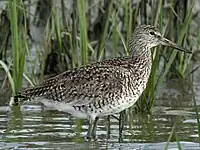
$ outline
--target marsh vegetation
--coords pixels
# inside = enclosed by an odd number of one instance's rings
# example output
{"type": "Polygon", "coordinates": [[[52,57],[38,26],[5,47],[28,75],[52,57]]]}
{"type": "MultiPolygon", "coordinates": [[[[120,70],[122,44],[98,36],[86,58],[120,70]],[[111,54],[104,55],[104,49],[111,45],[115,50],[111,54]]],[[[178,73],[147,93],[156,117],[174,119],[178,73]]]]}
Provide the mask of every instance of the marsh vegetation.
{"type": "MultiPolygon", "coordinates": [[[[193,55],[187,55],[179,52],[168,47],[160,46],[153,50],[153,66],[147,87],[137,104],[128,110],[125,119],[126,124],[133,128],[135,122],[131,122],[131,117],[135,117],[140,120],[141,112],[145,116],[151,116],[154,112],[154,108],[161,106],[174,107],[167,105],[174,103],[170,99],[171,97],[165,98],[168,100],[161,102],[154,101],[163,94],[163,90],[169,81],[172,90],[178,81],[180,85],[178,87],[183,93],[177,98],[179,103],[181,98],[187,97],[187,102],[185,102],[183,108],[188,107],[194,113],[193,116],[196,123],[198,138],[195,142],[199,142],[200,128],[198,113],[198,109],[199,99],[196,88],[198,88],[198,78],[193,74],[198,71],[199,66],[198,57],[200,42],[199,14],[200,8],[196,7],[198,2],[191,0],[162,0],[156,1],[152,0],[146,1],[122,0],[59,0],[61,1],[45,0],[31,1],[25,0],[9,0],[2,3],[5,7],[0,13],[0,27],[1,31],[0,36],[0,54],[1,78],[2,82],[1,87],[1,93],[8,93],[10,90],[11,95],[28,86],[33,86],[38,83],[49,77],[67,70],[91,63],[114,57],[129,56],[129,41],[134,28],[139,24],[149,24],[157,26],[160,30],[162,35],[193,52],[193,55]],[[171,81],[175,80],[174,85],[171,81]]],[[[174,121],[170,131],[168,137],[158,141],[167,141],[166,150],[170,141],[177,141],[179,149],[181,145],[178,141],[182,140],[176,132],[178,122],[174,121]]],[[[79,125],[84,122],[79,120],[74,122],[79,125]]],[[[173,105],[180,110],[182,106],[173,105]]],[[[178,118],[179,122],[182,119],[178,118]]]]}

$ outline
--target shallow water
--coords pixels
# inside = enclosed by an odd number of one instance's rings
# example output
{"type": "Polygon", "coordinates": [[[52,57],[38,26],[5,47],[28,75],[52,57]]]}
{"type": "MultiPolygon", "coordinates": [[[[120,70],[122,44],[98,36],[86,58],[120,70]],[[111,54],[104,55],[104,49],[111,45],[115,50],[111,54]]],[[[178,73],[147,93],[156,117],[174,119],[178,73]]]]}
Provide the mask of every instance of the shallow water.
{"type": "MultiPolygon", "coordinates": [[[[93,142],[87,142],[84,138],[86,134],[88,126],[87,120],[78,120],[65,113],[60,112],[53,110],[48,110],[44,108],[39,104],[22,105],[21,107],[10,108],[7,106],[9,99],[7,96],[1,96],[0,103],[1,101],[0,112],[0,149],[143,149],[163,149],[167,146],[167,142],[173,129],[174,133],[172,136],[170,144],[168,145],[168,149],[178,149],[178,145],[183,149],[200,149],[200,146],[198,142],[198,132],[195,108],[193,105],[192,95],[186,83],[180,80],[173,80],[164,85],[157,95],[155,106],[153,107],[152,114],[127,112],[129,114],[125,119],[125,125],[121,139],[119,143],[119,129],[117,120],[111,117],[111,122],[110,126],[111,130],[110,138],[108,138],[107,129],[108,124],[106,118],[102,118],[98,124],[97,133],[97,141],[93,142]]],[[[197,81],[194,89],[198,89],[199,85],[197,81]]],[[[199,104],[199,98],[197,93],[196,103],[199,104]]]]}
{"type": "MultiPolygon", "coordinates": [[[[104,148],[113,149],[163,149],[174,125],[176,123],[175,132],[182,148],[200,149],[198,142],[198,134],[195,113],[191,110],[172,110],[169,108],[163,108],[164,112],[158,111],[154,114],[136,114],[126,121],[126,125],[123,132],[122,143],[118,142],[119,133],[118,128],[118,124],[117,119],[111,118],[111,132],[110,139],[107,139],[106,123],[107,123],[105,118],[101,119],[98,125],[97,132],[98,141],[94,142],[86,142],[84,138],[87,131],[88,125],[87,120],[76,120],[72,117],[63,113],[51,110],[45,110],[38,105],[23,105],[20,109],[16,108],[11,110],[7,107],[0,107],[0,147],[4,149],[14,148],[15,149],[73,149],[86,149],[91,148],[100,149],[106,149],[104,148]],[[181,114],[181,116],[175,114],[181,114]]],[[[169,148],[177,148],[177,140],[175,135],[171,138],[174,142],[170,143],[169,148]]]]}

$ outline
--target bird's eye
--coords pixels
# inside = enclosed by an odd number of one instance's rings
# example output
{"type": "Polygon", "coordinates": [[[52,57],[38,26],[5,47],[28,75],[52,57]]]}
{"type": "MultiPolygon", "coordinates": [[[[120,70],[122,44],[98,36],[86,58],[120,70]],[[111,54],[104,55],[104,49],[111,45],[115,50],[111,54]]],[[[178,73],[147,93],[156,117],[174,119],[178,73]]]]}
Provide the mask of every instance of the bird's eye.
{"type": "Polygon", "coordinates": [[[155,35],[155,32],[151,31],[150,34],[151,35],[155,35]]]}

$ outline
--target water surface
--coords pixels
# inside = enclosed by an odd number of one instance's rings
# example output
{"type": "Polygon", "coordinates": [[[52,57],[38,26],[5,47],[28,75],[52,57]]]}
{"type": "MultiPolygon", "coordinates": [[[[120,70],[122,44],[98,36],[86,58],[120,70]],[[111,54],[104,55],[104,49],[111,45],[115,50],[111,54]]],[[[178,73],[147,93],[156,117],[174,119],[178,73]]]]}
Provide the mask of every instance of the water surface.
{"type": "MultiPolygon", "coordinates": [[[[178,145],[183,149],[200,149],[200,145],[198,143],[198,132],[195,107],[194,107],[191,93],[186,83],[181,80],[171,80],[157,94],[155,106],[153,108],[152,114],[142,113],[136,113],[127,111],[128,115],[125,119],[125,125],[121,140],[119,143],[119,131],[118,122],[116,119],[111,117],[111,125],[110,123],[111,133],[108,139],[107,129],[108,123],[106,118],[101,118],[97,130],[97,141],[87,142],[84,138],[86,134],[88,126],[88,120],[79,120],[72,117],[68,114],[52,110],[45,109],[39,104],[25,104],[20,107],[10,108],[8,106],[9,97],[2,95],[0,100],[1,104],[0,109],[0,148],[3,149],[76,149],[151,149],[164,149],[173,129],[174,133],[171,137],[171,141],[167,149],[178,149],[178,145]]],[[[198,89],[199,85],[197,81],[194,89],[198,89]]],[[[198,93],[197,95],[196,102],[199,103],[198,93]]]]}

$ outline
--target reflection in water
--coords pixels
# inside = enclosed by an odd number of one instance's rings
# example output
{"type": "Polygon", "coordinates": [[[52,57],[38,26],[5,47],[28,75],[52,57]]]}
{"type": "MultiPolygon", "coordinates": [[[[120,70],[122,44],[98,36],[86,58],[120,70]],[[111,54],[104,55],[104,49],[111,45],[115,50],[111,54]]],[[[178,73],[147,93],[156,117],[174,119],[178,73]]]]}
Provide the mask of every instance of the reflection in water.
{"type": "MultiPolygon", "coordinates": [[[[84,149],[93,148],[97,149],[102,148],[110,148],[117,149],[120,147],[133,148],[148,148],[155,147],[156,142],[160,144],[159,148],[163,148],[166,143],[161,143],[167,141],[172,129],[172,126],[176,123],[175,131],[180,141],[198,142],[198,135],[195,113],[188,111],[184,111],[183,116],[170,114],[166,114],[172,110],[167,110],[166,108],[164,112],[157,112],[153,114],[137,114],[133,113],[128,117],[125,118],[125,125],[122,137],[123,139],[123,143],[118,143],[119,133],[118,123],[116,119],[111,117],[111,124],[110,128],[111,130],[110,139],[107,139],[107,132],[106,128],[107,122],[107,118],[102,118],[99,122],[97,133],[98,140],[95,142],[86,142],[84,138],[86,134],[88,126],[88,122],[85,120],[76,120],[67,114],[52,110],[44,110],[38,105],[27,105],[20,108],[15,108],[7,112],[8,107],[2,107],[0,114],[0,146],[8,147],[27,148],[37,148],[39,149],[43,147],[47,148],[64,149],[72,149],[84,149]]],[[[177,147],[176,143],[177,139],[175,135],[171,140],[175,142],[174,146],[177,147]]],[[[187,146],[186,142],[182,143],[187,146]]]]}
{"type": "MultiPolygon", "coordinates": [[[[177,141],[180,141],[181,148],[190,149],[200,149],[198,142],[198,131],[195,111],[191,97],[186,91],[189,91],[187,86],[182,86],[180,89],[180,84],[188,85],[185,83],[172,81],[172,83],[163,88],[162,92],[156,98],[156,105],[153,107],[152,114],[140,113],[134,113],[128,110],[124,122],[125,126],[122,135],[122,143],[119,143],[119,126],[118,121],[114,118],[110,116],[110,138],[108,138],[107,127],[108,129],[108,123],[107,118],[101,118],[97,128],[97,141],[90,142],[86,142],[84,137],[86,134],[88,126],[87,120],[78,120],[65,113],[60,112],[53,110],[45,110],[39,105],[32,104],[28,105],[24,105],[20,107],[16,107],[11,110],[4,103],[0,108],[0,147],[4,149],[14,148],[19,149],[25,149],[29,148],[40,149],[115,149],[163,149],[166,145],[166,143],[172,131],[174,125],[174,133],[171,137],[171,142],[168,148],[177,148],[177,141]]],[[[198,97],[197,102],[198,104],[198,97]]]]}

